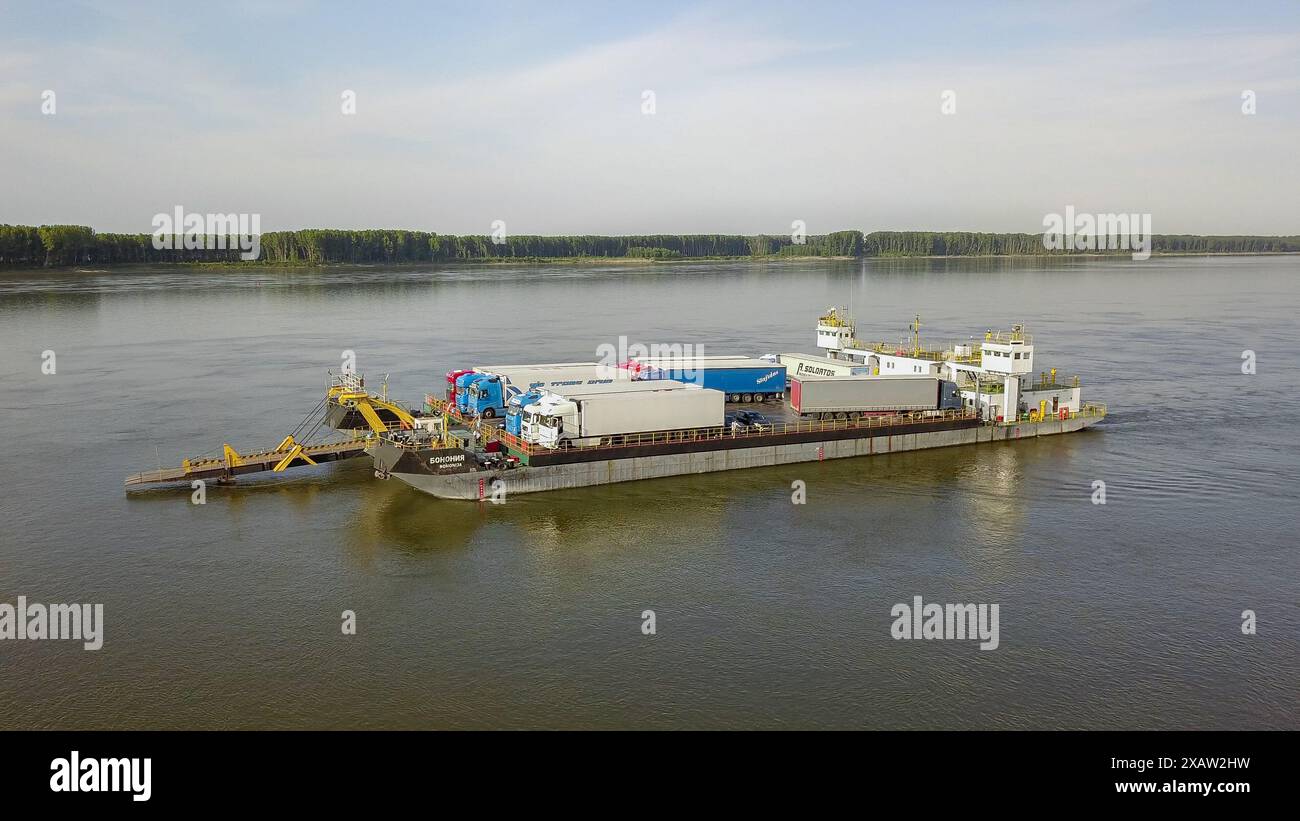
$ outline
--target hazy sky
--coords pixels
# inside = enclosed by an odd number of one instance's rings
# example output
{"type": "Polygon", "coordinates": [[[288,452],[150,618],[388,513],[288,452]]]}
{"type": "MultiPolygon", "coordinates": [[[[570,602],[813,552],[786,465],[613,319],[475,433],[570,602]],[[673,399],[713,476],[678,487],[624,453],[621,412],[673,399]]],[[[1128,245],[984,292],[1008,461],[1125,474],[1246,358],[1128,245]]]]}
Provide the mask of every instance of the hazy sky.
{"type": "Polygon", "coordinates": [[[1300,6],[1299,2],[881,3],[397,3],[227,2],[192,4],[6,2],[0,5],[0,223],[83,223],[105,231],[149,232],[153,215],[182,206],[191,211],[259,213],[263,230],[306,227],[409,228],[451,233],[488,233],[493,220],[505,220],[510,233],[788,232],[797,218],[813,233],[849,228],[1041,231],[1044,214],[1063,211],[1152,213],[1155,232],[1300,234],[1300,6]],[[341,113],[343,91],[356,92],[356,115],[341,113]],[[1242,114],[1244,90],[1254,91],[1257,114],[1242,114]],[[43,91],[55,91],[55,114],[42,114],[43,91]],[[956,113],[941,113],[944,91],[955,91],[956,113]],[[654,114],[642,113],[646,90],[654,91],[654,114]]]}

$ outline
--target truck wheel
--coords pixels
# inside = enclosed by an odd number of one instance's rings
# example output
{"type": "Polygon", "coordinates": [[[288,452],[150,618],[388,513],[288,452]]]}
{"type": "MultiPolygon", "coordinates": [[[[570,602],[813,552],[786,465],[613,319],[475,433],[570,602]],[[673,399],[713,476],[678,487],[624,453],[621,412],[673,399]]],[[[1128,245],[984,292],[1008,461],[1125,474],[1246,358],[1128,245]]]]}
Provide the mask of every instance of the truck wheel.
{"type": "Polygon", "coordinates": [[[751,403],[755,400],[753,394],[747,394],[749,393],[743,395],[743,401],[746,403],[751,403]]]}
{"type": "Polygon", "coordinates": [[[730,401],[734,403],[740,402],[741,398],[739,394],[730,394],[730,401]]]}
{"type": "Polygon", "coordinates": [[[484,410],[482,414],[484,418],[490,419],[495,417],[495,412],[494,408],[489,407],[484,410]]]}

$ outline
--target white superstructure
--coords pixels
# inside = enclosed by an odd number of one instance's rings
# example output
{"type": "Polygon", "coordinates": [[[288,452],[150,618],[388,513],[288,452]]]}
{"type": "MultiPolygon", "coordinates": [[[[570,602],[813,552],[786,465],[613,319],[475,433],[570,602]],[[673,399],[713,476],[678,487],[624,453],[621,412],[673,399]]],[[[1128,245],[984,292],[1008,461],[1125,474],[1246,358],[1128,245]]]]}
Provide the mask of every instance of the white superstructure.
{"type": "Polygon", "coordinates": [[[920,342],[920,317],[911,325],[911,339],[894,344],[861,342],[856,335],[856,324],[843,308],[833,306],[817,321],[817,346],[827,351],[830,359],[863,364],[874,375],[930,375],[957,382],[964,407],[976,409],[986,418],[1011,423],[1030,413],[1044,416],[1078,412],[1082,406],[1081,391],[1077,377],[1068,383],[1057,381],[1056,369],[1035,373],[1033,339],[1017,324],[1009,331],[986,331],[983,338],[940,348],[928,348],[920,342]]]}

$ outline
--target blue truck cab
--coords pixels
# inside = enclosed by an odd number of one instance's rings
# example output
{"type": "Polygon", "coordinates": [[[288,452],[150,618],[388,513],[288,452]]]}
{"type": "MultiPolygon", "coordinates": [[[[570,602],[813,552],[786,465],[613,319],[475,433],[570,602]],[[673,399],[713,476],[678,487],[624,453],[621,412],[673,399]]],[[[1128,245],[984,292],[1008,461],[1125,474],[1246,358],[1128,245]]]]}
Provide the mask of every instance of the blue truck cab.
{"type": "Polygon", "coordinates": [[[477,374],[478,378],[470,381],[467,385],[465,408],[461,411],[467,415],[488,418],[504,415],[508,396],[507,390],[500,376],[489,374],[477,374]]]}
{"type": "Polygon", "coordinates": [[[963,408],[961,393],[957,383],[947,380],[940,379],[940,386],[939,409],[944,410],[959,410],[963,408]]]}
{"type": "Polygon", "coordinates": [[[456,410],[462,414],[466,413],[469,399],[468,393],[470,384],[477,380],[485,377],[487,375],[477,372],[468,372],[456,378],[455,383],[455,394],[456,410]]]}
{"type": "Polygon", "coordinates": [[[542,393],[536,389],[511,396],[507,403],[504,427],[506,432],[517,437],[521,435],[522,419],[523,408],[540,400],[542,393]]]}

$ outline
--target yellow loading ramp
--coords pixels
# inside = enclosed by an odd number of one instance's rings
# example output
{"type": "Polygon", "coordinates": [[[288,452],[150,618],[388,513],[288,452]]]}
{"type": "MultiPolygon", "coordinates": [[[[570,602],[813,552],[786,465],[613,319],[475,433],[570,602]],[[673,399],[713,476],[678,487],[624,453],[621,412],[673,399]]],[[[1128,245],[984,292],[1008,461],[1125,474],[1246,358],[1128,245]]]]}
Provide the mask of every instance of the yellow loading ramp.
{"type": "Polygon", "coordinates": [[[386,385],[383,395],[366,392],[363,378],[357,375],[344,375],[335,378],[326,395],[292,432],[273,449],[241,453],[228,443],[222,443],[222,457],[187,459],[178,467],[144,471],[125,477],[125,487],[132,487],[206,479],[231,482],[238,475],[260,472],[282,472],[293,466],[315,465],[364,455],[365,449],[376,436],[388,433],[392,428],[407,429],[414,427],[415,419],[405,408],[387,398],[386,385]],[[326,423],[331,405],[357,411],[367,427],[350,429],[367,431],[342,441],[330,442],[308,442],[326,423]],[[380,416],[381,411],[395,418],[391,425],[380,416]]]}

